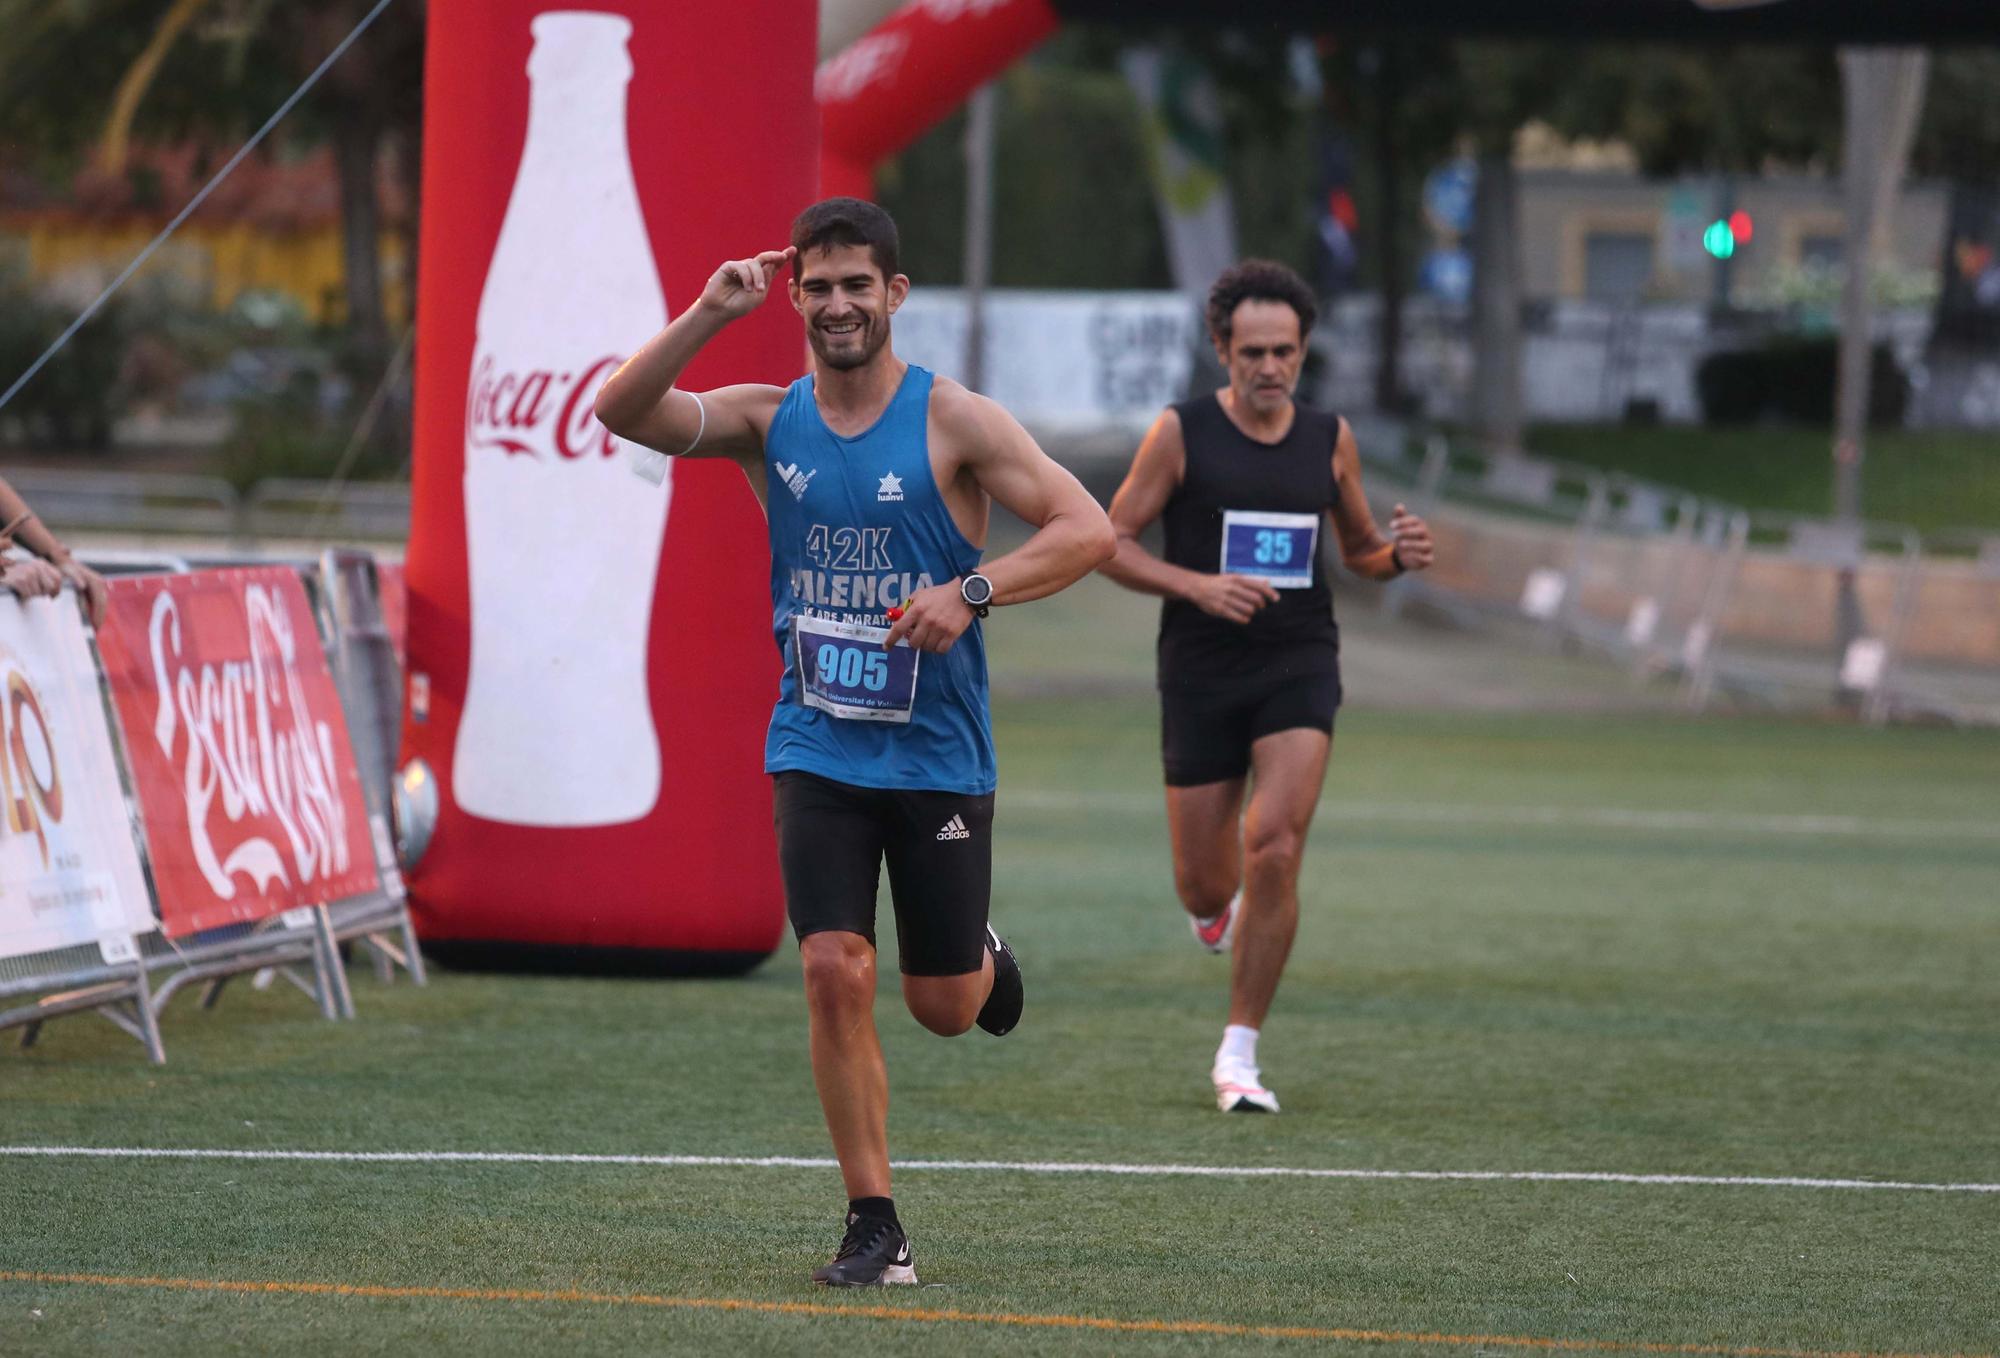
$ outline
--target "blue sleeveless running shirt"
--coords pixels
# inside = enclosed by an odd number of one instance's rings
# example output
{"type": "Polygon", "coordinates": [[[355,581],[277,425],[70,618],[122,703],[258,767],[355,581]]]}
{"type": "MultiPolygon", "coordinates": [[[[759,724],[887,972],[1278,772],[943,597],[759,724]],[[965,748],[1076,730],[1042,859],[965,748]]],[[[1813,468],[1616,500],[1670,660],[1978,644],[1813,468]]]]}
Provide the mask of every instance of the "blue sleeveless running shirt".
{"type": "Polygon", "coordinates": [[[767,513],[772,559],[773,628],[785,669],[766,742],[765,771],[799,770],[863,787],[983,794],[996,790],[997,770],[988,709],[988,680],[981,625],[976,619],[946,655],[880,646],[887,610],[922,589],[975,571],[982,553],[960,533],[936,485],[928,454],[927,419],[934,374],[912,364],[882,416],[863,433],[847,438],[830,431],[818,411],[811,374],[791,383],[766,438],[767,513]]]}

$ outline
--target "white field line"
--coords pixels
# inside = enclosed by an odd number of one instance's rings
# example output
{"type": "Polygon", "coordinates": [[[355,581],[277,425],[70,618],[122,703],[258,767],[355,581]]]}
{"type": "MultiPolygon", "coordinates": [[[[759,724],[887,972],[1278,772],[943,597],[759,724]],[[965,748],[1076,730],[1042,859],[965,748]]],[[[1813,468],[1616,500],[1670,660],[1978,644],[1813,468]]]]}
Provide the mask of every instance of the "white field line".
{"type": "MultiPolygon", "coordinates": [[[[1672,832],[1746,831],[1798,836],[2000,840],[2000,820],[1929,820],[1826,814],[1786,814],[1554,805],[1500,806],[1477,804],[1429,803],[1408,804],[1323,802],[1314,819],[1328,822],[1562,828],[1604,828],[1672,832]]],[[[998,800],[1002,809],[1069,812],[1096,809],[1127,813],[1164,812],[1164,799],[1158,792],[1080,792],[1051,789],[1003,789],[998,800]]]]}
{"type": "MultiPolygon", "coordinates": [[[[2000,1194],[2000,1183],[1923,1183],[1872,1179],[1541,1171],[1416,1170],[1044,1161],[959,1160],[902,1160],[894,1168],[904,1171],[1221,1178],[1281,1178],[1383,1181],[1453,1181],[1611,1184],[1674,1187],[1727,1187],[2000,1194]]],[[[542,1165],[835,1169],[838,1162],[827,1157],[599,1154],[451,1151],[317,1151],[305,1150],[53,1146],[0,1146],[0,1158],[43,1158],[262,1161],[356,1164],[519,1164],[542,1165]]]]}

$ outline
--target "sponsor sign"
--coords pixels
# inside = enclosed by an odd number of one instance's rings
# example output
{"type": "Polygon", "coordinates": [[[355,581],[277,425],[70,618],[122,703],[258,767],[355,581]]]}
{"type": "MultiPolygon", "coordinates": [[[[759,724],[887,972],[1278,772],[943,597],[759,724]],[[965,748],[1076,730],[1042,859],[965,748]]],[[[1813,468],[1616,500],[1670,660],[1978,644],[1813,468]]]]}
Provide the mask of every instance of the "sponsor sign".
{"type": "Polygon", "coordinates": [[[280,566],[115,579],[99,643],[139,800],[165,933],[175,936],[376,891],[379,884],[364,798],[340,702],[307,598],[296,573],[280,566]]]}
{"type": "Polygon", "coordinates": [[[131,936],[155,927],[127,811],[95,667],[73,597],[24,602],[0,592],[0,957],[12,957],[96,942],[108,960],[131,960],[131,936]]]}
{"type": "MultiPolygon", "coordinates": [[[[440,795],[434,836],[408,879],[416,925],[428,944],[499,940],[747,957],[776,947],[785,923],[761,752],[781,673],[772,643],[765,521],[739,470],[722,459],[673,460],[653,486],[631,475],[633,450],[593,422],[591,401],[606,369],[695,302],[714,269],[758,240],[780,240],[812,191],[819,163],[813,95],[815,5],[664,4],[659,0],[429,0],[426,72],[405,701],[399,766],[421,758],[440,795]],[[689,196],[702,184],[728,184],[727,193],[689,196]],[[754,62],[718,60],[718,54],[752,50],[754,62]]],[[[687,390],[795,379],[804,355],[798,317],[776,298],[705,347],[680,378],[687,390]]]]}
{"type": "MultiPolygon", "coordinates": [[[[1140,432],[1156,418],[1164,405],[1186,398],[1195,351],[1204,341],[1200,313],[1181,294],[1169,292],[1070,292],[995,289],[985,302],[985,392],[1030,427],[1059,431],[1093,431],[1121,425],[1140,432]]],[[[899,356],[953,378],[963,377],[967,316],[963,294],[957,289],[914,290],[894,319],[894,343],[899,356]]]]}

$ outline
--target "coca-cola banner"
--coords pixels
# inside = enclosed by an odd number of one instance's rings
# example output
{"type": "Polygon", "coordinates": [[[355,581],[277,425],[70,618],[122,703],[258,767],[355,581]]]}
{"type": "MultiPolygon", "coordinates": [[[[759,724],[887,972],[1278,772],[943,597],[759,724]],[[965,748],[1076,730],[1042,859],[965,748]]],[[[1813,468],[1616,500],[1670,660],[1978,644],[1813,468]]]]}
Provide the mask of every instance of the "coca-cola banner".
{"type": "Polygon", "coordinates": [[[376,891],[380,885],[352,746],[311,607],[296,572],[280,566],[113,579],[99,646],[135,785],[165,933],[174,936],[376,891]]]}
{"type": "Polygon", "coordinates": [[[821,121],[821,192],[871,197],[874,165],[910,143],[1055,30],[1060,22],[1049,0],[912,0],[820,67],[814,80],[821,121]]]}
{"type": "Polygon", "coordinates": [[[0,959],[96,941],[113,961],[131,954],[131,937],[156,927],[128,817],[97,674],[73,596],[23,602],[0,590],[0,959]]]}
{"type": "MultiPolygon", "coordinates": [[[[760,510],[740,470],[726,461],[673,463],[663,486],[633,475],[630,450],[593,419],[593,399],[607,374],[686,305],[723,260],[779,246],[812,189],[814,6],[624,0],[581,8],[520,0],[432,0],[427,69],[412,531],[407,557],[409,669],[403,755],[426,762],[444,792],[430,850],[409,876],[419,926],[428,939],[763,954],[775,945],[782,917],[760,747],[779,673],[768,635],[767,560],[760,510]]],[[[787,383],[800,373],[804,348],[798,318],[778,300],[712,342],[681,379],[695,390],[745,381],[787,383]]]]}

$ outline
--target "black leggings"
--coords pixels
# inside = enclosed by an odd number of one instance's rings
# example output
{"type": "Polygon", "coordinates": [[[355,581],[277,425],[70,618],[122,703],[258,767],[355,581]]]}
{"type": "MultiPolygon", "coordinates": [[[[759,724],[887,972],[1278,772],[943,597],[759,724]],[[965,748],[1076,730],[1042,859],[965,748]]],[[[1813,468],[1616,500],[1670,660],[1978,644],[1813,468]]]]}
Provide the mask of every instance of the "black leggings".
{"type": "Polygon", "coordinates": [[[882,861],[887,858],[902,973],[917,976],[955,976],[981,969],[990,900],[994,795],[859,787],[798,770],[774,774],[774,807],[781,870],[790,921],[798,938],[825,931],[854,932],[875,943],[876,900],[882,861]]]}

